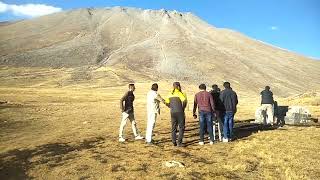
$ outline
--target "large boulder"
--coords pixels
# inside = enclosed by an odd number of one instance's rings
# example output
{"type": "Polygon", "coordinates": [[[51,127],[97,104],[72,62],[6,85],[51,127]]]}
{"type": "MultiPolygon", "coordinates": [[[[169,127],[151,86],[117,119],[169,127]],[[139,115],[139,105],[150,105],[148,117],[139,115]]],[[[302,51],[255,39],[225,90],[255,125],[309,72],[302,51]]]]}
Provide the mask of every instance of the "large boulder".
{"type": "Polygon", "coordinates": [[[255,115],[255,119],[254,123],[263,124],[265,124],[266,120],[266,111],[265,111],[260,107],[259,106],[256,110],[255,115]]]}
{"type": "Polygon", "coordinates": [[[306,107],[298,106],[289,106],[288,108],[288,112],[286,114],[285,119],[284,117],[285,123],[286,124],[303,124],[307,123],[311,121],[311,116],[310,112],[306,107]]]}
{"type": "MultiPolygon", "coordinates": [[[[282,125],[285,124],[303,124],[307,123],[311,121],[311,116],[310,112],[306,107],[298,106],[279,106],[275,105],[274,108],[274,115],[277,121],[277,123],[282,125]]],[[[265,111],[260,107],[259,106],[256,110],[255,115],[255,119],[254,123],[262,124],[266,124],[266,111],[265,111]]]]}

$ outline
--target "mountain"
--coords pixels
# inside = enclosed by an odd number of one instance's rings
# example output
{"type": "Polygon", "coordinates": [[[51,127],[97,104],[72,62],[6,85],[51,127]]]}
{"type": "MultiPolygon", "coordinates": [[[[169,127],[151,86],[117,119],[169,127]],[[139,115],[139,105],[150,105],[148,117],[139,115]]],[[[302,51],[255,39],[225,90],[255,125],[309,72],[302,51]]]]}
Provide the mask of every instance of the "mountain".
{"type": "Polygon", "coordinates": [[[133,8],[114,7],[99,9],[81,9],[62,12],[23,21],[4,23],[0,25],[0,65],[12,67],[85,68],[92,71],[103,67],[114,68],[114,72],[121,71],[120,79],[126,78],[126,72],[144,76],[146,80],[153,81],[164,80],[178,80],[197,84],[201,82],[220,84],[224,81],[230,81],[233,86],[244,92],[248,91],[257,93],[266,85],[270,85],[274,91],[283,96],[308,91],[312,89],[320,89],[320,62],[286,50],[272,46],[239,33],[232,30],[213,27],[193,14],[174,11],[160,10],[145,10],[133,8]]]}

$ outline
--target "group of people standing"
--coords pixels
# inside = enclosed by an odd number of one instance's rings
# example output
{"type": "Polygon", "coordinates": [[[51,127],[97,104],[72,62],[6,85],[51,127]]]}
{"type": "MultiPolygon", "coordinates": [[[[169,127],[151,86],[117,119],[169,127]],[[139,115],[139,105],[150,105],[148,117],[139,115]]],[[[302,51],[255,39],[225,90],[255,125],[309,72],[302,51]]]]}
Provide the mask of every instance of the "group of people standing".
{"type": "MultiPolygon", "coordinates": [[[[200,138],[199,145],[204,145],[204,136],[207,131],[209,134],[209,140],[211,145],[213,144],[215,139],[214,134],[216,121],[219,125],[219,133],[223,132],[223,142],[228,142],[232,140],[233,134],[234,116],[237,110],[238,99],[236,93],[232,89],[229,82],[223,82],[224,90],[220,91],[217,85],[213,85],[210,92],[206,91],[206,85],[204,84],[199,85],[199,92],[195,95],[194,99],[193,116],[195,119],[199,116],[200,131],[199,132],[200,138]],[[198,108],[198,116],[196,113],[198,108]]],[[[147,144],[153,144],[152,136],[154,127],[155,127],[157,117],[160,113],[160,104],[161,102],[170,108],[171,122],[171,133],[172,145],[180,147],[184,147],[183,139],[185,128],[185,109],[187,105],[187,98],[186,93],[182,91],[181,86],[179,82],[174,82],[172,90],[166,98],[162,98],[158,92],[158,84],[154,83],[147,95],[147,122],[146,135],[145,139],[147,144]],[[177,139],[177,131],[178,132],[178,138],[177,139]]],[[[129,84],[129,90],[120,100],[120,108],[122,112],[122,116],[119,133],[119,142],[125,142],[126,140],[123,136],[123,131],[127,121],[130,120],[135,140],[140,140],[145,138],[138,131],[136,122],[134,116],[133,102],[135,98],[134,94],[135,86],[134,84],[129,84]]]]}
{"type": "Polygon", "coordinates": [[[200,128],[200,140],[199,145],[204,145],[204,135],[206,131],[209,133],[210,144],[213,145],[215,138],[214,136],[215,132],[215,122],[217,122],[219,127],[218,132],[221,137],[221,130],[223,133],[223,137],[222,142],[228,142],[232,140],[233,136],[234,116],[237,111],[238,98],[236,92],[232,90],[229,82],[224,82],[223,87],[224,85],[224,90],[220,91],[217,85],[213,85],[211,91],[209,92],[206,91],[206,85],[204,84],[199,85],[200,92],[197,93],[194,98],[193,116],[195,119],[197,118],[196,111],[198,107],[198,109],[200,128]]]}

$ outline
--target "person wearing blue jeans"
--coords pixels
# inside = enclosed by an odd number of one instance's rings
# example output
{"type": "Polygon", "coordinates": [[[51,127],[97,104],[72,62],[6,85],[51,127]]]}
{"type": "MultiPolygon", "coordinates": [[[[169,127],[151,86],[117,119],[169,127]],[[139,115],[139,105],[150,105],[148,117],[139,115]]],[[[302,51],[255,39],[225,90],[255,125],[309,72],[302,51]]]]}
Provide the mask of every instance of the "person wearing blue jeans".
{"type": "Polygon", "coordinates": [[[223,121],[224,119],[223,132],[224,136],[222,141],[224,142],[228,142],[232,140],[233,134],[233,128],[234,120],[234,116],[237,111],[237,108],[238,100],[236,92],[232,90],[232,89],[229,82],[224,82],[223,86],[224,86],[225,89],[222,91],[221,92],[219,97],[224,107],[223,112],[223,121]]]}
{"type": "Polygon", "coordinates": [[[228,139],[228,141],[232,139],[233,132],[234,118],[234,113],[232,111],[228,111],[224,113],[224,119],[223,130],[223,134],[224,140],[228,139]]]}
{"type": "Polygon", "coordinates": [[[213,131],[212,113],[210,112],[200,111],[199,114],[200,130],[200,142],[204,142],[205,127],[207,127],[207,132],[209,133],[210,141],[210,142],[214,142],[213,131]]]}
{"type": "Polygon", "coordinates": [[[210,137],[210,144],[211,146],[214,142],[213,129],[212,117],[214,112],[215,112],[215,108],[213,96],[208,92],[206,90],[206,85],[202,83],[199,87],[200,92],[197,93],[194,98],[193,116],[195,120],[197,118],[196,111],[198,107],[199,117],[200,130],[199,132],[200,136],[200,140],[199,145],[204,145],[204,138],[205,130],[206,126],[210,137]]]}

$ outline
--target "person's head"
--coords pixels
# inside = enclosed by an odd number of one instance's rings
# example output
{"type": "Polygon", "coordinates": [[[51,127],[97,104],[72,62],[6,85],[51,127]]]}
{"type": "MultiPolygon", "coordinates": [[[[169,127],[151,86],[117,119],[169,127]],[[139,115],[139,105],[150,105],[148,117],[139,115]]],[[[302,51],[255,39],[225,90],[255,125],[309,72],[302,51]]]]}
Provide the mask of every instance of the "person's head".
{"type": "Polygon", "coordinates": [[[130,91],[134,91],[135,90],[135,86],[132,82],[130,85],[129,83],[129,87],[128,85],[130,91]]]}
{"type": "Polygon", "coordinates": [[[230,89],[231,87],[230,83],[228,82],[224,82],[223,85],[225,89],[230,89]]]}
{"type": "Polygon", "coordinates": [[[219,90],[218,85],[214,84],[212,86],[212,90],[217,91],[219,90]]]}
{"type": "Polygon", "coordinates": [[[153,85],[152,83],[151,90],[156,91],[158,91],[158,85],[159,84],[155,83],[153,85]]]}
{"type": "Polygon", "coordinates": [[[200,84],[199,87],[200,90],[206,90],[206,85],[204,84],[200,84]]]}
{"type": "Polygon", "coordinates": [[[270,87],[269,86],[265,86],[265,90],[269,91],[270,89],[270,87]]]}
{"type": "Polygon", "coordinates": [[[181,86],[179,82],[174,82],[173,85],[173,89],[177,89],[177,90],[181,91],[181,86]]]}

